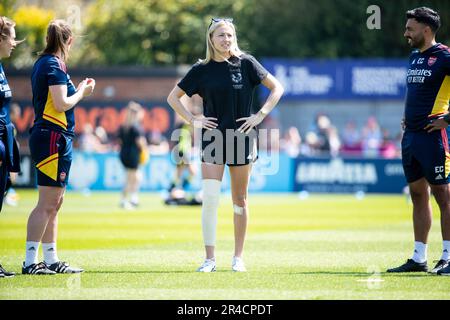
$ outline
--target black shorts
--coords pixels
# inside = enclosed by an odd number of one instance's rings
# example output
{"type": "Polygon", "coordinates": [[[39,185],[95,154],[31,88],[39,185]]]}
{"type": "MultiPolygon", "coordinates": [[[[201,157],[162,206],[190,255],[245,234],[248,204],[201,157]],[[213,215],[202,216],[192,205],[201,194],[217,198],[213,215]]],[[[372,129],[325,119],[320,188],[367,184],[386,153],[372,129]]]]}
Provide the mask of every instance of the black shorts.
{"type": "Polygon", "coordinates": [[[29,146],[32,158],[35,164],[37,173],[37,184],[40,186],[64,187],[68,184],[69,175],[72,159],[72,138],[63,134],[63,133],[46,128],[34,128],[29,139],[29,146]]]}
{"type": "Polygon", "coordinates": [[[125,151],[121,151],[120,154],[120,160],[123,166],[127,169],[131,169],[135,170],[138,169],[139,165],[140,155],[138,151],[132,152],[125,151]]]}
{"type": "Polygon", "coordinates": [[[226,164],[230,166],[236,166],[247,165],[256,161],[258,157],[258,138],[257,131],[253,130],[248,134],[241,133],[233,129],[221,130],[216,129],[212,130],[203,130],[202,135],[202,145],[201,158],[202,162],[214,164],[226,164]]]}

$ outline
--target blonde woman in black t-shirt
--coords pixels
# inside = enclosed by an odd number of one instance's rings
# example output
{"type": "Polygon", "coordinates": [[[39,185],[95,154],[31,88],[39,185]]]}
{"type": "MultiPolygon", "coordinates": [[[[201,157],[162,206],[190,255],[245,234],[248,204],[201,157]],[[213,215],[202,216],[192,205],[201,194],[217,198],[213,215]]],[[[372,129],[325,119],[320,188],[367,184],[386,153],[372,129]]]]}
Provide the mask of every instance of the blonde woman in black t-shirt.
{"type": "Polygon", "coordinates": [[[170,93],[167,100],[173,109],[186,121],[195,127],[202,129],[202,185],[203,189],[202,226],[206,255],[206,259],[197,271],[202,272],[211,272],[216,270],[215,252],[217,213],[222,179],[226,163],[229,167],[234,215],[235,248],[232,262],[232,271],[246,271],[242,257],[249,213],[248,206],[248,186],[252,165],[257,158],[257,136],[256,127],[275,106],[283,93],[283,87],[253,56],[243,53],[238,47],[235,27],[230,18],[213,18],[206,33],[206,58],[196,63],[170,93]],[[261,83],[270,90],[270,95],[258,113],[251,114],[252,99],[255,88],[261,83]],[[203,116],[193,116],[180,100],[185,94],[190,96],[197,94],[203,98],[203,116]]]}

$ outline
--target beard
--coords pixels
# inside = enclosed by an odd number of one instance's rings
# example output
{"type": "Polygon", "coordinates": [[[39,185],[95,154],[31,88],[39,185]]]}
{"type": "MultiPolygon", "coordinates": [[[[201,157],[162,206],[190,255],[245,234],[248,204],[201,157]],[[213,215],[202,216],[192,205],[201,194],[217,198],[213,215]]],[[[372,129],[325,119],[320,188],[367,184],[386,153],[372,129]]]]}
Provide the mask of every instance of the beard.
{"type": "Polygon", "coordinates": [[[408,38],[409,40],[409,45],[413,48],[420,48],[424,46],[425,41],[424,37],[417,37],[415,38],[408,38]]]}

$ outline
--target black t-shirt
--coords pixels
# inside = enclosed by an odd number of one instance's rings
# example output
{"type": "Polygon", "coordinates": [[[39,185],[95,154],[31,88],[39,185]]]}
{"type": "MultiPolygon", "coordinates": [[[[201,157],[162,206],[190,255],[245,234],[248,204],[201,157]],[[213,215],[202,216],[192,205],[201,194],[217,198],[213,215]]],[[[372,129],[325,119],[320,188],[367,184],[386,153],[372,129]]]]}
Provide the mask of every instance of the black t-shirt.
{"type": "Polygon", "coordinates": [[[138,157],[140,151],[139,147],[136,142],[137,138],[144,135],[138,126],[133,125],[129,127],[124,126],[120,127],[118,136],[121,141],[121,148],[120,153],[124,155],[138,157]]]}
{"type": "Polygon", "coordinates": [[[206,64],[198,63],[193,66],[182,80],[177,85],[190,97],[195,94],[200,95],[203,100],[203,108],[205,117],[213,117],[218,119],[218,129],[222,131],[226,129],[238,129],[243,122],[236,123],[236,119],[250,116],[254,89],[267,76],[268,72],[253,56],[245,54],[240,57],[231,57],[228,61],[218,62],[211,60],[206,64]]]}

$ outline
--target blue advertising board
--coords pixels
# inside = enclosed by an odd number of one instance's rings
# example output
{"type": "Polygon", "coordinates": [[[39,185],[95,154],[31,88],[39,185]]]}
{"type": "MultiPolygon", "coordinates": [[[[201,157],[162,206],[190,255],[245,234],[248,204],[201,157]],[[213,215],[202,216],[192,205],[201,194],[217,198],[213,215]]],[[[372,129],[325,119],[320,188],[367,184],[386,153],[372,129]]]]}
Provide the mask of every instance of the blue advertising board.
{"type": "Polygon", "coordinates": [[[402,193],[407,183],[404,177],[402,164],[400,159],[344,159],[340,158],[328,159],[298,158],[295,162],[295,176],[294,191],[302,191],[326,193],[352,193],[360,191],[371,193],[402,193]]]}
{"type": "MultiPolygon", "coordinates": [[[[407,59],[342,59],[338,60],[300,59],[267,59],[261,59],[263,66],[282,83],[285,89],[283,100],[330,99],[404,99],[406,91],[406,76],[408,64],[407,59]]],[[[268,90],[262,86],[261,91],[263,97],[268,96],[268,90]]]]}
{"type": "MultiPolygon", "coordinates": [[[[365,159],[353,158],[349,159],[337,158],[330,159],[320,158],[291,158],[284,154],[276,154],[260,153],[260,157],[254,165],[249,186],[249,192],[296,192],[307,191],[313,193],[354,193],[360,191],[368,193],[402,193],[407,184],[403,172],[402,164],[400,159],[365,159]]],[[[122,189],[125,177],[125,172],[116,153],[99,154],[75,151],[69,179],[68,190],[83,191],[118,191],[122,189]]],[[[142,180],[141,190],[155,192],[165,190],[170,186],[174,172],[175,166],[170,154],[151,156],[149,162],[141,168],[142,180]]],[[[16,186],[21,187],[35,186],[34,165],[32,168],[30,156],[24,156],[22,162],[24,170],[16,182],[16,186]]],[[[230,191],[230,177],[227,169],[222,182],[222,191],[226,192],[230,191]]],[[[199,173],[192,182],[191,190],[196,191],[201,189],[201,178],[199,173]]],[[[197,170],[200,174],[200,162],[196,160],[197,170]]]]}
{"type": "MultiPolygon", "coordinates": [[[[125,172],[121,164],[117,153],[108,153],[104,154],[90,153],[75,151],[73,155],[73,161],[70,173],[68,189],[73,190],[89,190],[120,191],[124,184],[125,172]]],[[[289,192],[293,190],[293,172],[292,159],[285,154],[273,153],[274,154],[260,152],[259,159],[255,162],[249,186],[249,191],[280,192],[289,192]]],[[[142,178],[141,191],[159,191],[167,189],[170,185],[175,169],[174,161],[172,161],[171,154],[164,155],[155,155],[151,156],[149,162],[141,167],[142,178]]],[[[230,180],[227,172],[223,177],[222,191],[228,191],[230,187],[230,180]]],[[[201,178],[199,173],[192,182],[192,190],[198,190],[201,188],[201,178]]],[[[194,161],[197,167],[197,172],[200,172],[200,161],[194,161]]]]}

